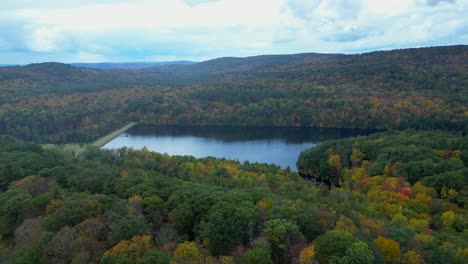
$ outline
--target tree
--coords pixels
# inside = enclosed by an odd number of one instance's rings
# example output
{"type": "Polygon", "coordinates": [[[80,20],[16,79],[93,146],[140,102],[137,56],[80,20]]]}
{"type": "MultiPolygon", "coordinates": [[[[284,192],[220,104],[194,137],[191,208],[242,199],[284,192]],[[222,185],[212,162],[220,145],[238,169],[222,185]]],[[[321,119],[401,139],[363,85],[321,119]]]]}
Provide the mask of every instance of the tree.
{"type": "Polygon", "coordinates": [[[83,194],[75,194],[64,202],[53,214],[47,215],[44,219],[45,225],[48,230],[53,231],[59,230],[66,226],[73,226],[79,223],[89,217],[94,217],[102,213],[102,204],[101,204],[90,196],[83,194]]]}
{"type": "Polygon", "coordinates": [[[351,233],[337,230],[327,231],[324,235],[318,237],[314,242],[315,246],[315,250],[317,259],[321,262],[327,262],[330,258],[335,257],[340,258],[344,256],[346,252],[357,240],[357,239],[353,237],[351,233]]]}
{"type": "Polygon", "coordinates": [[[103,222],[103,219],[99,218],[89,218],[76,225],[75,228],[81,238],[82,237],[89,239],[98,240],[104,240],[106,231],[107,228],[103,222]]]}
{"type": "Polygon", "coordinates": [[[401,254],[400,247],[400,245],[395,241],[391,239],[380,236],[374,240],[374,242],[378,247],[384,256],[385,260],[385,262],[390,263],[393,261],[398,260],[401,254]]]}
{"type": "Polygon", "coordinates": [[[340,175],[342,169],[341,160],[340,156],[337,154],[330,154],[328,161],[331,171],[330,173],[332,177],[332,181],[336,183],[340,175]]]}
{"type": "Polygon", "coordinates": [[[12,255],[11,260],[10,258],[11,264],[35,264],[39,263],[40,259],[40,253],[35,249],[31,247],[24,247],[12,255]]]}
{"type": "Polygon", "coordinates": [[[316,239],[320,235],[322,231],[321,232],[322,227],[319,221],[318,212],[319,211],[316,207],[308,206],[307,207],[298,209],[297,223],[300,228],[302,234],[306,237],[308,241],[312,241],[316,239]]]}
{"type": "Polygon", "coordinates": [[[101,259],[100,264],[132,264],[132,263],[129,259],[124,256],[106,255],[104,255],[101,259]]]}
{"type": "Polygon", "coordinates": [[[297,225],[290,220],[280,219],[273,219],[265,223],[265,227],[261,233],[270,241],[275,262],[285,262],[289,257],[287,254],[290,247],[304,240],[304,238],[297,225]]]}
{"type": "Polygon", "coordinates": [[[370,264],[374,263],[374,256],[372,251],[365,242],[360,241],[356,241],[358,242],[355,242],[346,250],[345,255],[340,259],[343,260],[339,263],[356,264],[370,264]]]}
{"type": "Polygon", "coordinates": [[[352,151],[350,158],[351,161],[353,166],[359,166],[362,160],[364,159],[365,155],[357,148],[353,148],[352,151]]]}
{"type": "Polygon", "coordinates": [[[133,262],[137,261],[149,250],[153,247],[152,237],[148,235],[144,235],[140,236],[135,236],[128,240],[123,240],[121,241],[111,249],[104,254],[110,255],[121,256],[125,257],[133,262]]]}
{"type": "Polygon", "coordinates": [[[155,237],[157,245],[164,248],[169,249],[166,247],[170,246],[171,248],[174,247],[174,249],[177,243],[178,239],[178,234],[173,225],[169,224],[165,224],[160,228],[155,237]]]}
{"type": "Polygon", "coordinates": [[[219,260],[220,264],[236,264],[235,258],[231,256],[220,256],[219,260]]]}
{"type": "Polygon", "coordinates": [[[315,255],[315,251],[314,244],[303,249],[300,255],[299,263],[302,264],[312,264],[315,255]]]}
{"type": "Polygon", "coordinates": [[[162,218],[162,213],[165,208],[165,204],[163,200],[160,197],[156,196],[152,196],[142,199],[141,203],[143,206],[145,215],[150,219],[157,222],[160,222],[160,218],[162,218]]]}
{"type": "Polygon", "coordinates": [[[138,264],[169,264],[171,261],[171,255],[168,253],[151,249],[144,253],[144,254],[137,263],[138,264]]]}
{"type": "Polygon", "coordinates": [[[424,263],[423,259],[417,252],[413,251],[409,250],[411,251],[408,251],[404,254],[402,256],[402,262],[406,264],[420,264],[424,263]]]}
{"type": "Polygon", "coordinates": [[[414,236],[415,235],[415,231],[406,224],[396,223],[387,226],[387,231],[388,233],[390,238],[394,240],[398,243],[402,245],[406,245],[414,236]]]}
{"type": "Polygon", "coordinates": [[[440,223],[441,223],[443,227],[449,228],[453,225],[455,221],[456,215],[454,212],[449,210],[443,213],[440,218],[440,223]]]}
{"type": "Polygon", "coordinates": [[[118,219],[110,224],[109,242],[112,244],[115,244],[122,240],[130,239],[132,237],[138,235],[142,235],[148,231],[148,227],[145,218],[142,216],[125,216],[118,219]]]}
{"type": "Polygon", "coordinates": [[[173,261],[178,264],[201,264],[203,261],[203,257],[199,250],[194,242],[192,242],[186,241],[185,243],[179,244],[173,254],[173,261]]]}
{"type": "Polygon", "coordinates": [[[270,256],[269,252],[264,249],[260,248],[252,248],[243,254],[241,259],[241,263],[244,264],[272,264],[271,256],[270,256]]]}
{"type": "Polygon", "coordinates": [[[223,254],[227,254],[240,243],[249,239],[257,220],[257,209],[255,205],[247,201],[243,201],[239,203],[221,201],[212,207],[204,220],[201,224],[202,237],[207,240],[210,252],[215,255],[223,254]]]}
{"type": "Polygon", "coordinates": [[[193,230],[194,220],[195,222],[195,216],[190,205],[186,203],[181,203],[183,204],[179,204],[176,208],[171,211],[170,216],[171,221],[174,223],[174,226],[180,234],[190,234],[193,230]]]}
{"type": "Polygon", "coordinates": [[[72,249],[73,243],[77,235],[75,229],[68,227],[64,227],[63,229],[56,233],[52,240],[46,246],[43,251],[43,260],[48,263],[55,264],[60,264],[71,263],[72,257],[72,249]]]}
{"type": "Polygon", "coordinates": [[[15,247],[20,248],[26,246],[34,246],[38,244],[40,238],[43,231],[41,220],[41,218],[35,218],[31,219],[27,219],[16,229],[14,233],[15,237],[14,242],[15,240],[15,247]]]}
{"type": "Polygon", "coordinates": [[[343,215],[341,215],[339,219],[336,223],[336,225],[335,229],[338,230],[345,231],[353,234],[357,233],[358,230],[352,220],[343,215]]]}
{"type": "Polygon", "coordinates": [[[26,191],[18,189],[8,191],[4,194],[0,196],[0,213],[5,216],[8,223],[12,225],[18,224],[22,222],[24,215],[24,211],[28,206],[31,197],[26,191]]]}

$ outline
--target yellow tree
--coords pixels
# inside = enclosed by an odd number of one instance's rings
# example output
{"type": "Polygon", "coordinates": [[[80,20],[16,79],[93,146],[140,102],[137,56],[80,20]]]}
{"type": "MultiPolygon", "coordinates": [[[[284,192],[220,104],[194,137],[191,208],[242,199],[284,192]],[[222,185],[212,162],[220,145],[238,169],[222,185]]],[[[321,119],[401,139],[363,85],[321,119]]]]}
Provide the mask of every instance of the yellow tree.
{"type": "Polygon", "coordinates": [[[152,236],[148,235],[142,235],[140,236],[135,236],[128,240],[123,240],[121,241],[111,249],[106,252],[105,255],[112,255],[126,257],[134,262],[135,262],[144,255],[145,252],[153,248],[152,236]]]}
{"type": "Polygon", "coordinates": [[[449,210],[449,211],[444,212],[440,218],[440,221],[443,226],[449,228],[453,225],[455,221],[456,215],[453,211],[449,210]]]}
{"type": "Polygon", "coordinates": [[[230,256],[220,256],[219,260],[220,264],[235,264],[235,261],[234,257],[230,256]]]}
{"type": "Polygon", "coordinates": [[[351,219],[350,219],[345,216],[341,215],[339,219],[336,223],[336,225],[335,229],[343,231],[346,231],[354,234],[357,233],[358,230],[356,226],[351,219]]]}
{"type": "Polygon", "coordinates": [[[402,262],[408,264],[420,264],[424,263],[424,262],[422,258],[419,254],[414,251],[409,251],[402,255],[402,262]]]}
{"type": "Polygon", "coordinates": [[[310,245],[302,250],[300,254],[299,264],[309,264],[313,263],[313,259],[315,254],[314,245],[310,245]]]}
{"type": "Polygon", "coordinates": [[[191,242],[187,241],[183,243],[178,245],[178,246],[174,252],[173,257],[173,263],[182,264],[198,264],[203,262],[203,257],[199,250],[194,242],[191,242]]]}
{"type": "Polygon", "coordinates": [[[378,247],[384,256],[386,264],[387,263],[391,263],[398,260],[401,254],[400,247],[399,243],[391,239],[380,236],[374,240],[374,242],[378,247]]]}
{"type": "Polygon", "coordinates": [[[339,155],[337,154],[333,154],[333,150],[329,155],[328,160],[328,164],[330,168],[331,183],[337,183],[339,178],[340,178],[341,170],[342,170],[341,159],[339,155]]]}

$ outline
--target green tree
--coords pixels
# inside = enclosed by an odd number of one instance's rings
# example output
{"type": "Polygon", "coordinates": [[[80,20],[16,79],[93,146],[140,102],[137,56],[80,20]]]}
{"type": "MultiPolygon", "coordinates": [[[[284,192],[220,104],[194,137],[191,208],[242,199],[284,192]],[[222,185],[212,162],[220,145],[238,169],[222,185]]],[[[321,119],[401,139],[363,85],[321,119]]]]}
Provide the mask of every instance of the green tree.
{"type": "Polygon", "coordinates": [[[123,256],[108,255],[104,255],[101,259],[100,264],[132,264],[132,263],[127,257],[123,256]]]}
{"type": "Polygon", "coordinates": [[[148,215],[150,215],[155,211],[161,211],[165,208],[165,204],[163,200],[160,197],[156,196],[152,196],[144,198],[143,198],[141,202],[144,208],[144,212],[148,215]]]}
{"type": "Polygon", "coordinates": [[[253,233],[253,229],[256,224],[258,212],[257,213],[257,208],[252,202],[244,201],[238,203],[222,201],[212,207],[204,220],[201,224],[202,237],[207,240],[210,252],[215,255],[223,254],[227,254],[240,243],[249,239],[253,233]]]}
{"type": "Polygon", "coordinates": [[[40,253],[35,249],[31,247],[24,247],[12,255],[11,260],[10,258],[11,264],[34,264],[39,263],[40,259],[40,253]]]}
{"type": "Polygon", "coordinates": [[[21,223],[23,220],[24,214],[24,210],[28,207],[31,197],[26,191],[18,189],[10,190],[0,196],[0,213],[6,217],[7,222],[13,225],[21,223]]]}
{"type": "Polygon", "coordinates": [[[102,213],[103,208],[101,203],[100,203],[91,196],[83,194],[75,194],[65,201],[53,214],[49,215],[44,218],[45,225],[49,231],[57,231],[66,226],[73,226],[90,217],[94,217],[102,213]]]}
{"type": "Polygon", "coordinates": [[[346,251],[344,256],[340,258],[338,263],[355,264],[370,264],[374,263],[374,256],[372,251],[365,242],[359,241],[357,241],[352,244],[346,251]]]}
{"type": "Polygon", "coordinates": [[[352,151],[350,158],[351,161],[353,166],[359,166],[363,159],[364,159],[365,155],[357,148],[353,148],[352,151]]]}
{"type": "Polygon", "coordinates": [[[288,257],[289,248],[294,245],[305,240],[297,225],[290,220],[282,219],[273,219],[265,223],[265,227],[261,233],[270,241],[275,262],[284,262],[288,257]]]}
{"type": "Polygon", "coordinates": [[[156,250],[150,250],[146,252],[145,252],[141,259],[136,263],[138,264],[170,264],[171,260],[171,255],[168,253],[156,250]]]}
{"type": "Polygon", "coordinates": [[[298,209],[297,222],[297,223],[300,228],[302,234],[306,237],[308,241],[312,241],[316,239],[321,233],[321,225],[319,221],[318,213],[318,209],[315,207],[309,206],[307,207],[298,209]]]}
{"type": "Polygon", "coordinates": [[[318,237],[314,242],[315,246],[316,258],[320,261],[327,262],[331,257],[338,258],[345,257],[346,251],[358,240],[353,237],[351,233],[343,231],[333,230],[327,232],[323,235],[318,237]]]}
{"type": "Polygon", "coordinates": [[[252,248],[243,254],[241,259],[241,263],[244,264],[272,264],[271,256],[267,250],[260,248],[252,248]]]}
{"type": "Polygon", "coordinates": [[[148,226],[144,217],[140,216],[126,216],[115,220],[115,221],[110,224],[110,231],[108,239],[111,244],[115,244],[122,240],[126,240],[132,237],[137,235],[141,235],[145,233],[149,230],[148,226]]]}
{"type": "Polygon", "coordinates": [[[450,210],[443,213],[440,218],[440,221],[443,227],[447,227],[448,228],[452,227],[455,222],[456,216],[456,215],[452,210],[451,212],[450,210]]]}

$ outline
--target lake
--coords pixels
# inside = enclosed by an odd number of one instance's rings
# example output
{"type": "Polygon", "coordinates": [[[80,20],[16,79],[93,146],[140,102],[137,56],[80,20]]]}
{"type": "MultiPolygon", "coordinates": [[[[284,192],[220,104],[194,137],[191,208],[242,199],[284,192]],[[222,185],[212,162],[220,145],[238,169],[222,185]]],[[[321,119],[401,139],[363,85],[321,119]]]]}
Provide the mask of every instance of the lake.
{"type": "Polygon", "coordinates": [[[139,149],[146,147],[150,150],[171,155],[191,155],[199,158],[208,156],[253,162],[274,163],[284,168],[289,167],[294,170],[296,169],[296,162],[300,152],[307,148],[312,147],[326,140],[344,138],[361,135],[367,135],[378,131],[372,130],[292,127],[283,128],[273,127],[241,127],[219,126],[168,126],[138,125],[131,128],[103,146],[102,148],[113,149],[124,147],[139,149]]]}

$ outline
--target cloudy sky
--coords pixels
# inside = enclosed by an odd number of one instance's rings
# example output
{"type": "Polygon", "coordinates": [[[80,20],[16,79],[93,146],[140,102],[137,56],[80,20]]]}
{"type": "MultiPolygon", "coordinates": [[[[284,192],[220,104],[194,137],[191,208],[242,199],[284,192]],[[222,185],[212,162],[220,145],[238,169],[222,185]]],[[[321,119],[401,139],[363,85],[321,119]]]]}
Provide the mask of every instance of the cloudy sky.
{"type": "Polygon", "coordinates": [[[225,56],[246,56],[262,54],[276,54],[308,52],[353,53],[400,48],[460,44],[468,44],[468,0],[78,0],[74,1],[54,0],[0,0],[0,64],[16,63],[20,64],[49,61],[70,62],[99,62],[191,60],[203,60],[225,56]]]}

